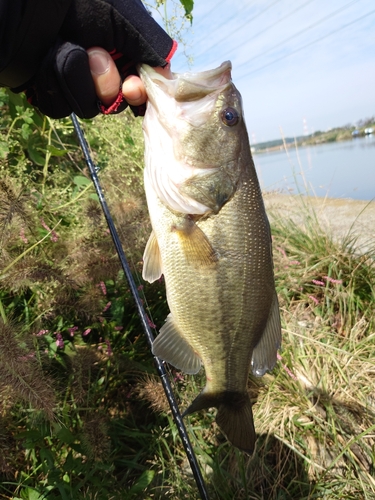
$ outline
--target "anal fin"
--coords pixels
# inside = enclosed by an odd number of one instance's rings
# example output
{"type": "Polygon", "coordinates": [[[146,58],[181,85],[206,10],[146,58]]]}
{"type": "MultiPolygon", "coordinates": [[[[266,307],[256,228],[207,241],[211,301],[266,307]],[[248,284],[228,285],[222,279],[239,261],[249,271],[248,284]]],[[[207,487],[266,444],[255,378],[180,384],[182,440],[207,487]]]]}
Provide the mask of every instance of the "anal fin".
{"type": "Polygon", "coordinates": [[[162,274],[162,265],[160,251],[158,243],[154,231],[152,231],[148,241],[146,245],[143,257],[143,265],[142,276],[145,281],[152,283],[160,278],[162,274]]]}
{"type": "Polygon", "coordinates": [[[160,330],[160,334],[156,338],[152,346],[152,350],[153,354],[177,368],[188,374],[194,374],[198,373],[201,367],[201,360],[198,355],[184,338],[179,333],[174,323],[172,315],[170,313],[166,322],[160,330]]]}
{"type": "Polygon", "coordinates": [[[270,311],[266,326],[260,339],[253,351],[251,365],[252,373],[256,376],[263,376],[268,371],[273,369],[277,361],[277,352],[281,344],[281,328],[279,308],[277,296],[275,292],[270,311]]]}

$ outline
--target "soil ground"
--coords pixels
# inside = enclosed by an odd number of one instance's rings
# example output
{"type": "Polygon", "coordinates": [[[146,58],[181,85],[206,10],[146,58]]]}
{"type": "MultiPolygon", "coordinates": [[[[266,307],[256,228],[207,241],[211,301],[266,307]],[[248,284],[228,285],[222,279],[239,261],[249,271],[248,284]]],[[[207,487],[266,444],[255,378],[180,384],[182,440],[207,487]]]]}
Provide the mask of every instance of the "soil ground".
{"type": "MultiPolygon", "coordinates": [[[[348,199],[320,198],[316,197],[304,196],[303,198],[304,202],[313,207],[321,226],[326,230],[332,232],[333,236],[338,239],[344,237],[349,234],[357,238],[356,245],[359,251],[364,253],[375,249],[375,200],[371,201],[363,201],[348,199]]],[[[295,221],[296,224],[303,224],[304,217],[306,216],[306,209],[301,200],[301,196],[296,196],[284,194],[264,193],[264,199],[268,215],[271,221],[281,217],[288,217],[295,221]]]]}

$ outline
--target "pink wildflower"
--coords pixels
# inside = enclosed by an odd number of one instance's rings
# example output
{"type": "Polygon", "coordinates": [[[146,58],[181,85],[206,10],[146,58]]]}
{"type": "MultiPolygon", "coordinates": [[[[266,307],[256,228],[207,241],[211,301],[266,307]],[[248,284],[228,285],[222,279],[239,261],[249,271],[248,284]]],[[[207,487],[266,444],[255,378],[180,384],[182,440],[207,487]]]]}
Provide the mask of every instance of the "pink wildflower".
{"type": "Polygon", "coordinates": [[[148,326],[149,324],[150,328],[156,328],[156,325],[152,322],[148,316],[147,314],[146,317],[148,322],[148,326]]]}
{"type": "Polygon", "coordinates": [[[317,305],[319,304],[319,300],[315,297],[313,295],[309,295],[309,298],[317,305]]]}
{"type": "Polygon", "coordinates": [[[143,285],[139,285],[138,287],[138,291],[142,291],[144,287],[143,285]]]}
{"type": "Polygon", "coordinates": [[[334,279],[328,276],[323,276],[323,280],[324,279],[329,282],[336,284],[342,284],[342,280],[340,280],[334,279]]]}
{"type": "Polygon", "coordinates": [[[41,218],[41,223],[44,228],[49,231],[50,231],[50,229],[46,223],[45,222],[43,218],[41,218]]]}
{"type": "Polygon", "coordinates": [[[57,333],[56,344],[58,348],[63,348],[64,346],[63,338],[60,332],[57,333]]]}
{"type": "Polygon", "coordinates": [[[287,257],[286,253],[284,249],[280,247],[276,247],[285,258],[287,258],[287,257]]]}
{"type": "Polygon", "coordinates": [[[290,263],[292,265],[300,265],[300,261],[296,260],[291,260],[290,263]]]}
{"type": "Polygon", "coordinates": [[[36,336],[42,336],[48,333],[49,331],[50,330],[45,330],[44,329],[40,330],[37,334],[36,332],[36,336]]]}
{"type": "Polygon", "coordinates": [[[116,326],[114,329],[114,330],[119,331],[123,330],[123,326],[116,326]]]}
{"type": "Polygon", "coordinates": [[[78,327],[77,326],[73,326],[75,327],[68,328],[68,332],[69,332],[71,337],[74,337],[74,333],[78,330],[78,327]]]}
{"type": "Polygon", "coordinates": [[[35,353],[29,353],[23,356],[18,357],[19,360],[22,361],[26,361],[31,358],[34,358],[35,357],[35,353]]]}
{"type": "Polygon", "coordinates": [[[110,343],[108,339],[106,339],[105,342],[107,346],[107,353],[110,357],[113,354],[112,349],[110,343]]]}
{"type": "Polygon", "coordinates": [[[84,336],[88,335],[91,331],[91,329],[89,328],[87,329],[83,332],[83,336],[84,336]]]}
{"type": "Polygon", "coordinates": [[[20,237],[22,241],[26,244],[28,243],[28,241],[25,235],[24,228],[22,227],[20,231],[20,237]]]}
{"type": "Polygon", "coordinates": [[[102,312],[106,312],[111,306],[111,302],[109,301],[104,308],[102,312]]]}
{"type": "Polygon", "coordinates": [[[317,285],[323,286],[326,284],[322,281],[318,280],[312,280],[312,284],[313,283],[317,285]]]}
{"type": "Polygon", "coordinates": [[[97,285],[100,286],[101,289],[103,294],[106,295],[107,293],[107,291],[105,283],[102,281],[97,285]]]}
{"type": "Polygon", "coordinates": [[[174,382],[178,381],[176,380],[180,381],[183,381],[184,379],[183,375],[181,373],[177,372],[176,374],[175,372],[174,382]]]}
{"type": "Polygon", "coordinates": [[[45,222],[43,218],[41,218],[41,223],[44,228],[48,231],[51,232],[51,241],[56,242],[58,241],[58,237],[57,233],[48,226],[45,222]]]}
{"type": "MultiPolygon", "coordinates": [[[[285,364],[282,364],[283,367],[287,373],[292,379],[297,380],[298,380],[297,378],[285,364]]],[[[280,354],[278,352],[277,355],[277,359],[280,361],[282,361],[282,358],[280,354]]]]}

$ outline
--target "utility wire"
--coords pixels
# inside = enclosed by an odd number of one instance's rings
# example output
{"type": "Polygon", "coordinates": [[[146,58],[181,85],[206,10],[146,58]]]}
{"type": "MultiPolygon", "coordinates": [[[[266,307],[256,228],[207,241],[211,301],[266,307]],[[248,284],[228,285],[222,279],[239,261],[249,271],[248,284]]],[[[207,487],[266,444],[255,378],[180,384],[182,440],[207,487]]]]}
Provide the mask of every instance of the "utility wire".
{"type": "MultiPolygon", "coordinates": [[[[240,30],[245,26],[252,22],[280,1],[281,0],[276,0],[264,9],[259,12],[254,16],[251,18],[246,20],[240,27],[236,27],[235,30],[236,33],[240,30]]],[[[211,32],[207,35],[211,38],[212,34],[222,27],[223,25],[228,24],[229,20],[235,18],[233,17],[237,17],[237,14],[235,14],[230,18],[225,18],[224,21],[211,32]]],[[[194,59],[200,57],[205,54],[212,48],[218,45],[218,42],[215,43],[208,47],[204,47],[204,51],[199,53],[198,55],[194,57],[194,59]]],[[[225,41],[227,36],[223,36],[223,41],[225,41]]],[[[206,36],[205,39],[207,38],[206,36]]]]}
{"type": "MultiPolygon", "coordinates": [[[[98,169],[91,158],[87,143],[81,127],[75,114],[71,113],[71,118],[87,165],[98,196],[117,252],[130,289],[136,304],[141,323],[148,342],[151,348],[154,338],[148,322],[147,316],[142,304],[136,285],[126,258],[116,229],[102,190],[97,173],[98,169]]],[[[162,382],[163,387],[166,395],[183,445],[192,470],[193,475],[202,500],[209,500],[205,484],[193,449],[173,392],[166,370],[160,359],[154,356],[155,365],[162,382]]]]}
{"type": "Polygon", "coordinates": [[[243,63],[238,66],[237,65],[237,69],[262,56],[273,50],[278,48],[283,45],[287,42],[303,34],[322,23],[331,18],[335,16],[351,5],[357,3],[361,0],[353,0],[348,3],[312,24],[280,42],[278,44],[267,49],[253,57],[247,60],[243,63]]]}
{"type": "MultiPolygon", "coordinates": [[[[212,29],[208,33],[206,21],[206,17],[201,21],[199,25],[193,25],[193,33],[199,33],[201,28],[199,27],[202,26],[203,28],[203,36],[199,39],[193,39],[194,45],[199,48],[207,42],[207,39],[212,40],[213,35],[226,23],[229,23],[238,16],[238,12],[234,12],[231,16],[226,18],[224,22],[218,25],[214,24],[212,29]]],[[[199,57],[200,57],[202,53],[199,53],[199,57]]],[[[206,47],[204,51],[206,53],[206,47]]],[[[195,58],[197,56],[194,56],[194,60],[195,58]]],[[[221,42],[219,41],[217,44],[221,42]]]]}
{"type": "Polygon", "coordinates": [[[365,18],[375,13],[375,10],[373,10],[342,26],[315,40],[308,43],[303,46],[298,48],[291,52],[272,61],[245,74],[241,76],[237,76],[236,79],[239,80],[261,70],[286,58],[314,44],[319,42],[332,35],[344,29],[365,18]]]}
{"type": "MultiPolygon", "coordinates": [[[[308,0],[308,1],[301,5],[300,5],[290,12],[273,23],[262,30],[258,32],[250,38],[246,38],[246,43],[257,38],[262,35],[270,29],[272,28],[286,19],[291,16],[295,13],[316,0],[308,0]]],[[[233,48],[231,46],[230,51],[232,53],[242,46],[243,46],[243,42],[242,42],[233,48]]]]}

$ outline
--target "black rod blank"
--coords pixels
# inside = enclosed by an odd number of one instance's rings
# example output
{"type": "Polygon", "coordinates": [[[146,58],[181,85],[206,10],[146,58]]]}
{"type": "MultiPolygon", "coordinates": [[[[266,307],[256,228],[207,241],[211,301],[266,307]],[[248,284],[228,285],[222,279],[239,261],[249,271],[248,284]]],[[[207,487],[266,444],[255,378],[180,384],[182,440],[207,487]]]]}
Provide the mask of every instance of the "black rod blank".
{"type": "MultiPolygon", "coordinates": [[[[91,157],[87,143],[82,129],[75,114],[72,112],[71,117],[80,145],[100,202],[119,258],[130,288],[132,294],[134,298],[143,329],[150,347],[151,348],[154,338],[148,322],[147,315],[143,307],[140,296],[125,255],[113,220],[111,215],[102,190],[97,173],[98,170],[91,157]]],[[[160,359],[154,356],[156,368],[159,375],[181,439],[198,489],[203,500],[209,499],[205,483],[203,478],[183,420],[166,371],[164,366],[160,359]]]]}

